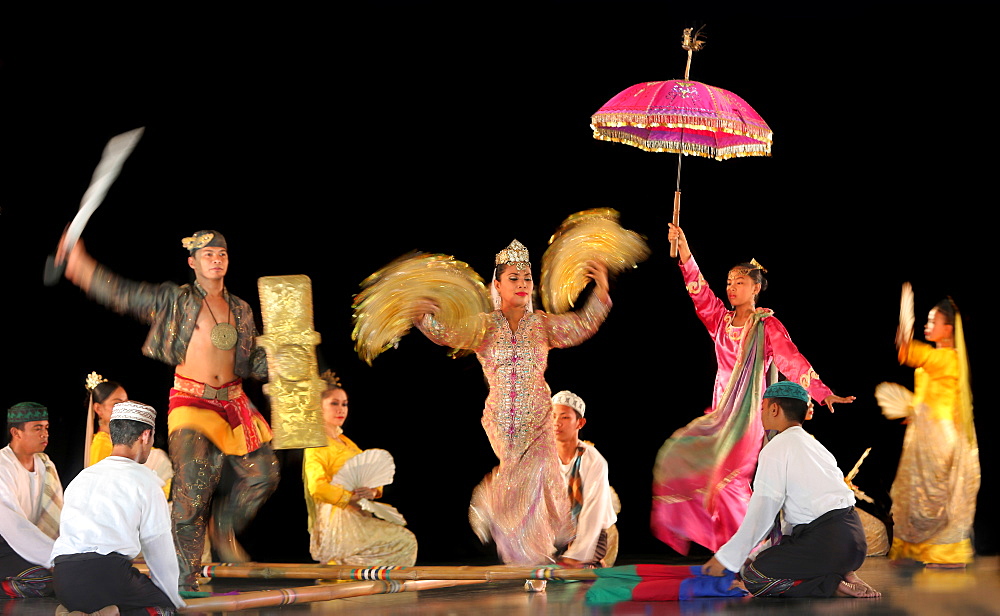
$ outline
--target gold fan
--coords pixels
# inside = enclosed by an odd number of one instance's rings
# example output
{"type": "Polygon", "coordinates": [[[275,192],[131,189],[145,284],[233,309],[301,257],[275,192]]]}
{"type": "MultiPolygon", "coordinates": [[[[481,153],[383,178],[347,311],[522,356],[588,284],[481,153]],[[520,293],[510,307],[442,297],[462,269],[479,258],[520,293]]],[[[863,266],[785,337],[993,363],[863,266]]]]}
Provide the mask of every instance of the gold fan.
{"type": "Polygon", "coordinates": [[[359,356],[370,365],[375,357],[396,344],[412,327],[414,319],[422,316],[421,305],[429,300],[439,306],[434,318],[446,325],[455,335],[455,348],[472,348],[484,334],[482,314],[491,311],[489,296],[482,279],[468,264],[446,255],[414,252],[398,258],[370,276],[361,285],[363,290],[354,297],[354,329],[352,335],[359,356]]]}
{"type": "Polygon", "coordinates": [[[649,249],[643,236],[619,226],[619,212],[610,208],[596,208],[575,213],[568,217],[554,233],[542,258],[541,283],[543,303],[546,311],[553,313],[563,313],[569,311],[590,280],[586,275],[588,261],[599,261],[607,267],[609,275],[617,274],[638,264],[649,256],[649,249]]]}

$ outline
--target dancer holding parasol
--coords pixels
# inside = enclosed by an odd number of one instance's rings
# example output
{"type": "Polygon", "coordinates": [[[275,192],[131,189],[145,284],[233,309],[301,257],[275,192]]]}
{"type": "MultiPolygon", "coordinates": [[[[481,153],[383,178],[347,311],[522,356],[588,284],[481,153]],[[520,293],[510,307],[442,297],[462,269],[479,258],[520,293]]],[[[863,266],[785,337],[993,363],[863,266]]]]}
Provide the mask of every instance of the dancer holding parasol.
{"type": "Polygon", "coordinates": [[[697,315],[714,341],[718,366],[712,404],[705,414],[674,433],[665,443],[658,454],[654,470],[652,529],[657,537],[682,554],[687,554],[690,540],[715,551],[735,533],[746,514],[757,457],[764,442],[764,432],[760,421],[761,403],[766,371],[772,363],[790,380],[803,386],[813,398],[833,410],[833,403],[851,403],[855,398],[837,396],[821,381],[811,365],[792,342],[785,328],[769,309],[756,307],[757,296],[766,286],[762,267],[754,261],[737,265],[727,275],[727,294],[732,310],[711,292],[693,257],[683,230],[678,225],[670,224],[669,239],[678,245],[680,267],[697,315]]]}

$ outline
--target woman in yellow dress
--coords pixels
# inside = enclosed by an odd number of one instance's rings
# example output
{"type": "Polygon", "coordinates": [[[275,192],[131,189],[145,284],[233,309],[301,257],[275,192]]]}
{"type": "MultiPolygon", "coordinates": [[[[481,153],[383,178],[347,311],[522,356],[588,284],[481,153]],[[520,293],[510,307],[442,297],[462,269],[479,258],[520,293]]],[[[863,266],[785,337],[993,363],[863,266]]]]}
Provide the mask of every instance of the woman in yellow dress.
{"type": "MultiPolygon", "coordinates": [[[[116,403],[128,400],[127,392],[121,384],[106,379],[93,371],[87,378],[85,385],[89,393],[87,433],[85,444],[85,466],[91,466],[111,455],[112,445],[109,428],[110,415],[113,407],[116,403]]],[[[163,488],[165,496],[169,499],[172,476],[172,465],[165,451],[159,448],[153,448],[145,464],[149,468],[164,482],[163,488]]]]}
{"type": "Polygon", "coordinates": [[[348,396],[333,373],[326,372],[322,376],[329,384],[321,399],[328,446],[305,449],[303,464],[303,480],[308,512],[308,526],[310,534],[310,553],[315,560],[322,563],[368,566],[411,566],[416,562],[417,542],[414,534],[400,525],[377,518],[360,507],[359,500],[381,498],[382,487],[363,487],[351,491],[330,482],[346,461],[363,452],[354,442],[343,434],[342,426],[348,414],[348,396]]]}
{"type": "Polygon", "coordinates": [[[87,376],[86,387],[89,393],[88,434],[85,445],[85,466],[89,466],[109,456],[112,450],[112,445],[109,429],[110,415],[114,404],[128,400],[127,393],[119,383],[105,379],[95,372],[87,376]]]}
{"type": "Polygon", "coordinates": [[[897,344],[899,361],[915,369],[912,401],[895,414],[883,404],[883,412],[892,417],[907,416],[907,425],[899,467],[891,489],[894,536],[889,555],[891,559],[907,559],[924,563],[928,567],[962,568],[973,560],[973,547],[970,538],[980,480],[978,449],[972,414],[972,400],[965,343],[960,313],[950,298],[939,302],[929,313],[923,334],[929,344],[913,340],[913,308],[912,291],[908,282],[904,287],[897,344]]]}

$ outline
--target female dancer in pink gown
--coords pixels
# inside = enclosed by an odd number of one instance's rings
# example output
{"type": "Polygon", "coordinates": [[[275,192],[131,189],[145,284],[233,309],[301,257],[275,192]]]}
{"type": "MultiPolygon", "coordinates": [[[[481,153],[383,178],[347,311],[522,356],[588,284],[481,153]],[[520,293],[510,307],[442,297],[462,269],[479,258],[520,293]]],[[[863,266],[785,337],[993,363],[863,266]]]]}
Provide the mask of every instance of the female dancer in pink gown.
{"type": "Polygon", "coordinates": [[[737,265],[729,272],[726,291],[732,310],[711,292],[690,252],[685,235],[680,227],[670,224],[669,239],[678,241],[681,271],[697,314],[714,341],[718,366],[711,408],[705,414],[674,433],[661,448],[655,463],[651,527],[655,535],[680,553],[686,554],[691,540],[715,552],[736,532],[745,515],[758,453],[763,444],[764,434],[760,419],[760,407],[767,369],[773,363],[788,380],[796,381],[808,390],[811,396],[833,410],[833,403],[850,403],[855,397],[837,397],[820,379],[809,363],[792,342],[786,330],[769,309],[755,307],[757,295],[766,285],[762,269],[757,263],[737,265]]]}
{"type": "MultiPolygon", "coordinates": [[[[486,333],[475,350],[489,384],[489,392],[481,421],[500,464],[475,489],[470,507],[470,522],[484,543],[492,537],[505,564],[534,565],[552,563],[556,547],[567,544],[573,535],[568,494],[557,456],[550,390],[544,379],[549,349],[574,346],[593,336],[611,308],[606,267],[596,262],[588,263],[588,276],[596,283],[593,292],[580,310],[556,315],[530,309],[534,285],[527,250],[517,240],[497,256],[492,290],[497,310],[484,315],[486,333]]],[[[433,342],[454,348],[455,343],[446,328],[432,317],[436,307],[428,303],[425,317],[415,323],[433,342]]]]}

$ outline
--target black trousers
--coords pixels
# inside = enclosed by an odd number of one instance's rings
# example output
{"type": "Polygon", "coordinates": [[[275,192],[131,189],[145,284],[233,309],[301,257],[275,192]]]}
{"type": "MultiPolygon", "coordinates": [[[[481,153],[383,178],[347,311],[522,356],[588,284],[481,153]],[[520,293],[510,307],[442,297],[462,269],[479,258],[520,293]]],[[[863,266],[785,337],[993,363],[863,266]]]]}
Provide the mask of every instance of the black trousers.
{"type": "Polygon", "coordinates": [[[117,605],[122,615],[131,610],[139,610],[145,613],[145,608],[154,607],[173,610],[174,606],[170,598],[147,577],[132,566],[131,560],[118,553],[105,554],[87,553],[56,557],[53,569],[53,581],[56,597],[62,605],[71,611],[93,612],[110,605],[117,605]]]}
{"type": "Polygon", "coordinates": [[[791,535],[784,536],[779,544],[762,551],[756,560],[743,568],[741,575],[748,590],[756,596],[813,597],[832,597],[847,573],[857,570],[865,561],[867,546],[863,526],[853,506],[828,512],[810,523],[795,526],[791,535]]]}

